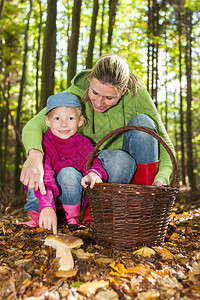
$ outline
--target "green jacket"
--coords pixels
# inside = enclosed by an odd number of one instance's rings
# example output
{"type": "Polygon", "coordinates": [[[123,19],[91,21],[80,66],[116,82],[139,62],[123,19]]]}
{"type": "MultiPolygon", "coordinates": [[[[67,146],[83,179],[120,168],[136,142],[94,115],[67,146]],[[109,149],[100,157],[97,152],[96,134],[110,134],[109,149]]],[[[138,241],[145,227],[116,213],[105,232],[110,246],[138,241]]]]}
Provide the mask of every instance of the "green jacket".
{"type": "MultiPolygon", "coordinates": [[[[166,142],[174,152],[174,149],[172,144],[155,106],[149,94],[144,86],[140,85],[137,96],[133,96],[134,90],[131,90],[123,96],[117,104],[108,110],[102,113],[95,112],[87,102],[82,103],[84,117],[85,115],[87,124],[83,127],[79,129],[79,133],[89,138],[94,145],[102,138],[111,131],[123,126],[126,126],[135,114],[146,114],[154,120],[156,124],[158,133],[166,142]]],[[[22,139],[27,152],[32,148],[41,150],[43,153],[42,146],[42,134],[48,130],[44,120],[44,113],[46,112],[46,108],[44,108],[32,119],[27,123],[23,130],[22,139]]],[[[169,156],[164,147],[160,144],[160,158],[159,170],[154,181],[161,180],[168,185],[170,184],[170,177],[172,173],[172,165],[169,156]]],[[[77,74],[72,80],[71,85],[67,90],[81,99],[88,85],[88,79],[83,80],[85,76],[89,74],[90,70],[84,70],[77,74]]],[[[123,133],[122,133],[107,140],[100,148],[101,150],[106,149],[121,149],[123,142],[123,133]]]]}

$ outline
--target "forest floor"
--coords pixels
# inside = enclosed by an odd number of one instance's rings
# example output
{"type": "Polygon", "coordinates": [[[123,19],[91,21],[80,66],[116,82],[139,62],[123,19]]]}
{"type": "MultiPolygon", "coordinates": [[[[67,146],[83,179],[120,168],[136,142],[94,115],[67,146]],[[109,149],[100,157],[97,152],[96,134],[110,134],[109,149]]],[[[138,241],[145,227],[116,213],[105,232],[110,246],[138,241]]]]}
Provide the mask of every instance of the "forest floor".
{"type": "Polygon", "coordinates": [[[66,225],[59,226],[58,232],[64,234],[71,234],[81,237],[84,243],[80,248],[72,251],[75,263],[75,268],[72,272],[57,273],[59,265],[53,248],[44,245],[44,239],[52,233],[39,228],[29,228],[24,225],[16,225],[16,221],[27,220],[27,215],[23,209],[15,209],[10,206],[4,208],[1,204],[0,229],[0,299],[27,299],[31,300],[36,299],[58,299],[79,300],[92,299],[99,300],[136,299],[141,300],[162,299],[179,300],[200,299],[200,191],[193,193],[185,191],[179,193],[171,215],[171,219],[164,244],[158,247],[144,247],[135,253],[136,248],[131,251],[124,251],[100,246],[96,244],[91,225],[85,229],[71,232],[66,225]]]}

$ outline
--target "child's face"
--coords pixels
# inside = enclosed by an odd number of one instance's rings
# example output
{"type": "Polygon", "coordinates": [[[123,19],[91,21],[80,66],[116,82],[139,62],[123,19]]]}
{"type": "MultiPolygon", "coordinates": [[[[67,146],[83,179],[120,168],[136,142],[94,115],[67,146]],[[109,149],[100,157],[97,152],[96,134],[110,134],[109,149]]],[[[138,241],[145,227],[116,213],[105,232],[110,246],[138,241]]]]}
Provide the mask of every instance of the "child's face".
{"type": "Polygon", "coordinates": [[[47,125],[51,130],[54,135],[62,139],[67,139],[72,136],[77,132],[77,128],[83,125],[84,119],[84,118],[81,114],[79,109],[75,107],[57,107],[52,110],[49,113],[45,118],[45,121],[47,125]]]}

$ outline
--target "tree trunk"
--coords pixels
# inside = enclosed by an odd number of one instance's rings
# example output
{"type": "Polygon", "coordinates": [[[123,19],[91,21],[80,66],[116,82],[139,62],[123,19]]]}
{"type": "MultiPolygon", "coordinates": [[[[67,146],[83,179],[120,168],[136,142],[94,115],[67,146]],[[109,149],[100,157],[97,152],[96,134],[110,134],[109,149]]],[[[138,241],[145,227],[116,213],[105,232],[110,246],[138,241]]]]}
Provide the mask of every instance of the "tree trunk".
{"type": "Polygon", "coordinates": [[[4,99],[1,99],[2,104],[0,107],[0,178],[2,186],[3,188],[5,180],[6,162],[7,145],[6,140],[7,142],[8,133],[7,135],[8,121],[8,115],[5,104],[4,103],[4,99]]]}
{"type": "Polygon", "coordinates": [[[160,34],[159,17],[159,12],[162,6],[164,5],[165,1],[161,2],[160,6],[156,0],[152,1],[148,0],[148,27],[147,32],[148,36],[147,57],[147,89],[151,95],[152,99],[157,107],[158,101],[157,97],[158,87],[158,61],[159,45],[158,38],[160,34]]]}
{"type": "Polygon", "coordinates": [[[148,40],[147,49],[147,90],[150,94],[150,61],[151,45],[150,37],[151,29],[151,11],[150,0],[148,0],[148,18],[147,35],[148,40]]]}
{"type": "Polygon", "coordinates": [[[82,0],[74,0],[74,4],[72,14],[72,33],[69,42],[68,64],[67,77],[67,87],[69,87],[71,83],[72,78],[75,76],[77,69],[77,62],[78,44],[79,40],[80,24],[80,20],[81,10],[82,0]]]}
{"type": "Polygon", "coordinates": [[[113,28],[115,23],[115,19],[117,10],[118,0],[109,0],[109,20],[108,37],[107,44],[110,48],[111,47],[112,39],[113,28]]]}
{"type": "Polygon", "coordinates": [[[39,0],[39,5],[40,9],[39,16],[38,33],[38,37],[37,42],[38,42],[37,47],[38,45],[36,56],[36,88],[36,111],[38,114],[39,108],[39,70],[40,55],[41,43],[41,36],[42,20],[42,15],[41,0],[39,0]]]}
{"type": "Polygon", "coordinates": [[[98,13],[99,8],[99,4],[98,0],[94,0],[93,9],[92,21],[91,24],[90,37],[88,49],[86,61],[86,67],[87,69],[91,69],[92,68],[93,60],[93,54],[94,46],[96,31],[96,24],[98,13]]]}
{"type": "Polygon", "coordinates": [[[187,139],[187,166],[189,181],[192,191],[196,191],[196,184],[195,175],[193,171],[194,167],[193,156],[192,135],[192,114],[191,110],[192,94],[191,80],[192,72],[192,43],[191,39],[192,33],[192,14],[191,10],[187,9],[186,14],[186,65],[187,87],[187,135],[186,133],[187,139]]]}
{"type": "Polygon", "coordinates": [[[6,0],[1,0],[0,5],[0,20],[1,20],[4,10],[6,0]]]}
{"type": "Polygon", "coordinates": [[[43,52],[42,61],[42,82],[41,87],[40,106],[40,110],[44,107],[46,106],[46,102],[48,97],[53,94],[54,90],[54,73],[55,69],[56,49],[56,29],[57,7],[57,0],[48,0],[47,14],[47,18],[45,31],[44,36],[43,52]]]}
{"type": "Polygon", "coordinates": [[[103,0],[102,7],[101,21],[101,25],[100,38],[100,43],[99,56],[103,55],[102,54],[103,44],[104,28],[104,18],[105,4],[105,0],[103,0]]]}
{"type": "Polygon", "coordinates": [[[179,9],[178,14],[178,29],[179,41],[178,39],[179,47],[179,79],[180,87],[179,85],[180,104],[180,125],[181,149],[181,170],[182,184],[185,185],[186,185],[186,181],[185,162],[185,154],[184,135],[184,127],[183,129],[184,124],[183,107],[182,85],[182,61],[181,63],[182,57],[182,46],[181,41],[182,35],[181,16],[181,12],[179,9]]]}
{"type": "Polygon", "coordinates": [[[23,65],[22,76],[20,84],[20,90],[18,99],[18,103],[16,119],[16,130],[17,128],[16,137],[15,157],[15,171],[14,175],[15,187],[15,193],[16,195],[20,188],[20,183],[19,179],[20,175],[20,170],[19,166],[21,163],[21,143],[20,139],[21,139],[17,133],[20,132],[20,126],[21,110],[23,94],[26,77],[26,66],[28,50],[28,35],[29,25],[32,9],[32,0],[29,0],[30,6],[30,7],[27,18],[27,22],[25,30],[24,39],[24,46],[23,65]]]}

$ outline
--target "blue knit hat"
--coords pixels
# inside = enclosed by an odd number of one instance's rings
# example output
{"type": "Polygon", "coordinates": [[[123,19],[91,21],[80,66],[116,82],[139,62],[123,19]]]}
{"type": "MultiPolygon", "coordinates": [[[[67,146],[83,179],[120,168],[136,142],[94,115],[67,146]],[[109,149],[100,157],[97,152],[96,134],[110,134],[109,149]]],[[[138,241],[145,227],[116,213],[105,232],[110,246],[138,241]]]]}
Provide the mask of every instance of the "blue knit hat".
{"type": "Polygon", "coordinates": [[[78,98],[74,95],[68,92],[61,92],[63,93],[58,93],[54,95],[51,95],[47,100],[46,112],[45,115],[46,115],[53,109],[57,107],[63,106],[70,107],[81,107],[81,104],[78,98]]]}

